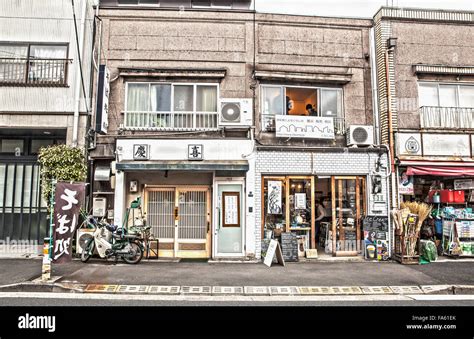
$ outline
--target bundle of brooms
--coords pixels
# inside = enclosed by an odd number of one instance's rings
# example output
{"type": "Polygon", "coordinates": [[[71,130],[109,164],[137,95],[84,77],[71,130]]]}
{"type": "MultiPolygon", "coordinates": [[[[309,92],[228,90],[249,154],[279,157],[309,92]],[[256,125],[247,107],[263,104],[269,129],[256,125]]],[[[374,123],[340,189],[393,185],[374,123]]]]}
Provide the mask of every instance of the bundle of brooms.
{"type": "Polygon", "coordinates": [[[400,233],[404,238],[406,255],[411,256],[415,256],[419,236],[421,227],[423,223],[430,214],[432,208],[433,207],[425,203],[419,202],[404,202],[400,204],[401,210],[400,212],[402,224],[401,222],[400,233]],[[410,214],[405,218],[404,217],[409,209],[410,214]]]}

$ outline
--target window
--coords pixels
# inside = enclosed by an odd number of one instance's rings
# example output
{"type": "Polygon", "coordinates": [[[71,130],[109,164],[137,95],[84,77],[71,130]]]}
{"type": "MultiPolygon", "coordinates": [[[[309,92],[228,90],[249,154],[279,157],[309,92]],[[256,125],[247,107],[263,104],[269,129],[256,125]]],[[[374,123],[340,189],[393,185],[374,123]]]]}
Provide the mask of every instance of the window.
{"type": "Polygon", "coordinates": [[[457,107],[474,108],[474,85],[441,84],[439,83],[419,83],[419,103],[420,107],[426,106],[445,107],[457,107]]]}
{"type": "Polygon", "coordinates": [[[330,117],[334,118],[336,130],[343,133],[343,126],[340,124],[343,122],[342,97],[342,89],[340,88],[299,87],[266,85],[261,86],[262,97],[261,107],[263,130],[271,130],[275,123],[274,116],[283,114],[286,115],[315,116],[330,117]]]}
{"type": "Polygon", "coordinates": [[[187,83],[183,84],[165,83],[127,83],[127,89],[125,126],[129,128],[143,128],[166,129],[170,130],[177,129],[193,130],[194,129],[217,129],[217,125],[218,109],[217,105],[218,99],[218,84],[197,84],[187,83]]]}
{"type": "Polygon", "coordinates": [[[24,152],[24,140],[22,139],[2,139],[1,141],[0,139],[1,149],[1,153],[18,154],[22,155],[24,152]]]}
{"type": "Polygon", "coordinates": [[[193,0],[192,2],[192,6],[197,8],[202,7],[225,8],[232,8],[232,5],[233,1],[231,0],[193,0]]]}
{"type": "Polygon", "coordinates": [[[67,56],[68,49],[67,45],[56,45],[30,44],[0,44],[0,83],[17,84],[44,85],[67,85],[67,80],[66,78],[68,61],[67,56]]]}

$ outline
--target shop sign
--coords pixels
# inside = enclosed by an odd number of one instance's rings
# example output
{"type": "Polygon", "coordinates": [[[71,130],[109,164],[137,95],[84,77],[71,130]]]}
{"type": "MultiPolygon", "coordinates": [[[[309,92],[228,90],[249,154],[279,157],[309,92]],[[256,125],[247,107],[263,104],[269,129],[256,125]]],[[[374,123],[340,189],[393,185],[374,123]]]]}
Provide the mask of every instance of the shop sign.
{"type": "Polygon", "coordinates": [[[109,88],[110,73],[108,69],[105,65],[99,65],[99,74],[97,95],[96,112],[96,132],[102,134],[107,134],[108,121],[109,103],[109,98],[110,86],[109,88]]]}
{"type": "Polygon", "coordinates": [[[398,191],[399,189],[399,194],[408,195],[414,195],[414,176],[409,176],[406,171],[403,171],[400,176],[399,180],[398,191]]]}
{"type": "Polygon", "coordinates": [[[53,263],[63,263],[70,262],[72,258],[72,240],[77,223],[80,209],[84,200],[85,184],[83,183],[72,184],[63,182],[58,182],[56,186],[54,212],[53,222],[54,220],[53,236],[52,259],[53,263]]]}
{"type": "Polygon", "coordinates": [[[192,145],[188,145],[188,160],[203,160],[203,145],[201,144],[190,144],[192,145]]]}
{"type": "Polygon", "coordinates": [[[279,137],[305,138],[328,139],[335,139],[333,118],[329,117],[294,116],[290,115],[275,115],[276,129],[276,136],[279,137]]]}
{"type": "Polygon", "coordinates": [[[268,204],[267,208],[268,214],[282,214],[282,182],[280,181],[268,181],[268,204]]]}
{"type": "Polygon", "coordinates": [[[454,180],[454,189],[457,190],[461,190],[474,189],[474,183],[472,179],[463,179],[459,180],[454,180]]]}
{"type": "Polygon", "coordinates": [[[425,156],[456,156],[460,157],[463,156],[467,157],[470,156],[470,152],[469,135],[453,134],[423,134],[423,148],[425,156]]]}
{"type": "Polygon", "coordinates": [[[418,133],[397,133],[399,155],[415,156],[422,155],[421,148],[421,135],[418,133]]]}
{"type": "Polygon", "coordinates": [[[296,193],[295,196],[295,209],[306,209],[306,194],[304,193],[296,193]]]}
{"type": "Polygon", "coordinates": [[[143,144],[134,144],[133,147],[133,159],[136,160],[148,160],[149,158],[149,145],[143,144]]]}

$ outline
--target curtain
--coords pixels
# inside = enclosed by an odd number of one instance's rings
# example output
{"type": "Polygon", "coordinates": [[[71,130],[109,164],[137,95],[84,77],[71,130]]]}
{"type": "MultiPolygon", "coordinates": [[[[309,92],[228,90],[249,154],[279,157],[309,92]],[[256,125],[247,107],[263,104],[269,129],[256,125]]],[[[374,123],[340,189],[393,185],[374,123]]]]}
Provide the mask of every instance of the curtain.
{"type": "Polygon", "coordinates": [[[63,60],[66,59],[67,46],[52,46],[32,45],[30,48],[30,55],[29,78],[30,80],[34,80],[52,82],[61,82],[64,80],[66,64],[67,63],[63,60]],[[53,60],[58,59],[60,60],[53,60]]]}
{"type": "Polygon", "coordinates": [[[149,111],[149,104],[148,106],[149,98],[149,84],[128,84],[127,107],[127,111],[149,111]]]}
{"type": "Polygon", "coordinates": [[[26,66],[26,61],[28,49],[27,46],[1,45],[0,48],[0,58],[4,58],[0,64],[0,81],[11,82],[23,82],[25,78],[26,66]]]}
{"type": "Polygon", "coordinates": [[[217,112],[217,86],[197,86],[197,112],[217,112]]]}

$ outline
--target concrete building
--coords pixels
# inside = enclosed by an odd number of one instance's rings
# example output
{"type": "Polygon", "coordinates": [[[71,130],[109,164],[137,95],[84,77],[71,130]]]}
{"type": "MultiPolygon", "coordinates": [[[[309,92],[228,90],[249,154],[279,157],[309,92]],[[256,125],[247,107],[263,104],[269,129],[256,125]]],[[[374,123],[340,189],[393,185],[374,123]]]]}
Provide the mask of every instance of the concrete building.
{"type": "Polygon", "coordinates": [[[374,19],[376,41],[377,73],[377,89],[382,143],[390,144],[393,149],[395,172],[393,203],[395,207],[400,198],[409,199],[414,196],[422,200],[426,197],[429,186],[428,180],[418,180],[407,188],[398,185],[404,172],[408,172],[411,177],[421,175],[455,178],[469,175],[469,168],[473,166],[472,135],[474,107],[474,61],[473,48],[474,20],[473,12],[440,10],[388,8],[383,7],[379,10],[374,19]]]}
{"type": "Polygon", "coordinates": [[[32,0],[5,0],[0,7],[0,189],[0,241],[19,240],[42,241],[47,234],[46,206],[41,196],[37,155],[40,147],[52,144],[66,144],[84,148],[87,128],[88,114],[91,110],[91,61],[93,37],[94,15],[91,0],[64,1],[50,0],[40,2],[32,0]]]}
{"type": "Polygon", "coordinates": [[[111,74],[107,131],[97,137],[96,149],[91,154],[97,179],[94,183],[95,203],[106,201],[109,217],[121,225],[127,207],[136,196],[141,196],[147,220],[159,240],[160,255],[178,257],[259,258],[270,238],[278,238],[283,231],[294,233],[305,249],[316,248],[319,242],[327,248],[318,247],[320,254],[356,255],[363,252],[361,218],[367,214],[388,218],[387,189],[387,150],[374,137],[371,85],[370,31],[372,20],[264,14],[252,12],[249,1],[159,1],[150,2],[102,0],[99,13],[102,23],[100,44],[102,60],[111,74]],[[320,198],[327,201],[324,231],[338,233],[337,237],[316,239],[314,234],[319,227],[317,202],[320,198]]]}
{"type": "MultiPolygon", "coordinates": [[[[474,12],[382,7],[375,16],[374,23],[376,42],[378,113],[382,142],[390,145],[393,156],[391,160],[394,171],[392,178],[392,206],[397,207],[401,201],[417,200],[433,204],[435,211],[440,212],[447,206],[452,209],[450,213],[460,218],[466,218],[463,225],[469,228],[470,218],[469,211],[472,207],[472,195],[474,171],[473,153],[474,103],[474,12]]],[[[438,240],[448,240],[452,227],[439,219],[435,223],[438,240]]],[[[472,255],[469,233],[459,231],[459,243],[464,255],[472,255]]],[[[447,252],[446,242],[442,241],[447,252]]]]}

